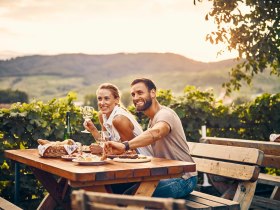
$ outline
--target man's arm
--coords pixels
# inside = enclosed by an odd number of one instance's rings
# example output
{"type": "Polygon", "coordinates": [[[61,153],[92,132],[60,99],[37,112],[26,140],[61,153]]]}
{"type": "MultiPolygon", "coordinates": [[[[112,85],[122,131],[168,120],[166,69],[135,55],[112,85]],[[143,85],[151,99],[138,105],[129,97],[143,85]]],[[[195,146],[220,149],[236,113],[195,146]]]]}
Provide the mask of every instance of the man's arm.
{"type": "Polygon", "coordinates": [[[128,144],[129,149],[135,149],[139,147],[143,147],[151,144],[157,141],[162,139],[164,136],[168,135],[171,129],[170,128],[169,124],[163,121],[156,123],[152,128],[147,130],[136,137],[129,141],[124,144],[119,142],[111,141],[105,142],[103,150],[106,154],[121,154],[125,152],[128,144]]]}
{"type": "Polygon", "coordinates": [[[129,141],[129,148],[131,149],[135,149],[139,147],[143,147],[151,144],[161,139],[170,133],[170,125],[163,121],[159,121],[161,122],[158,122],[151,128],[143,132],[143,133],[129,141]]]}

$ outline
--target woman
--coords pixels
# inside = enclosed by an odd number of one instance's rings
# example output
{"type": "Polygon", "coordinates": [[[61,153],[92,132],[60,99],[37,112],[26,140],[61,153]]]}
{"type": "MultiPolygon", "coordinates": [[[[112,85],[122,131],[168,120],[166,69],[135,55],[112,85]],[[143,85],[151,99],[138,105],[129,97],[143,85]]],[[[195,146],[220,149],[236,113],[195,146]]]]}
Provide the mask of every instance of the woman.
{"type": "MultiPolygon", "coordinates": [[[[143,131],[141,127],[135,119],[133,115],[120,106],[120,96],[119,89],[115,85],[108,83],[102,83],[98,88],[96,92],[99,110],[98,118],[100,123],[102,127],[102,131],[108,131],[109,135],[109,140],[122,142],[123,141],[128,141],[142,133],[143,131]]],[[[98,130],[94,124],[90,121],[85,121],[84,126],[92,135],[95,139],[102,138],[98,130]]],[[[150,146],[146,147],[138,148],[136,152],[146,155],[151,156],[153,155],[152,150],[150,146]]]]}

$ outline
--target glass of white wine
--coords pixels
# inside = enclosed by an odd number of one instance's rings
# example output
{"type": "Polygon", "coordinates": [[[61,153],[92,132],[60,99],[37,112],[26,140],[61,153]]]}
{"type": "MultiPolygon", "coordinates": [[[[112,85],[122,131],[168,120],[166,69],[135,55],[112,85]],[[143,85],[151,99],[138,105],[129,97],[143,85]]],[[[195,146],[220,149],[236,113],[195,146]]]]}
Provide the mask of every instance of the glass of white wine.
{"type": "MultiPolygon", "coordinates": [[[[92,119],[93,115],[94,108],[90,106],[83,106],[85,107],[81,107],[81,112],[83,116],[83,119],[86,121],[88,121],[92,119]]],[[[80,132],[87,133],[91,133],[85,129],[86,130],[84,130],[80,132]]]]}
{"type": "Polygon", "coordinates": [[[100,138],[96,139],[96,142],[103,148],[105,142],[110,140],[110,133],[107,131],[99,131],[100,135],[100,138]]]}

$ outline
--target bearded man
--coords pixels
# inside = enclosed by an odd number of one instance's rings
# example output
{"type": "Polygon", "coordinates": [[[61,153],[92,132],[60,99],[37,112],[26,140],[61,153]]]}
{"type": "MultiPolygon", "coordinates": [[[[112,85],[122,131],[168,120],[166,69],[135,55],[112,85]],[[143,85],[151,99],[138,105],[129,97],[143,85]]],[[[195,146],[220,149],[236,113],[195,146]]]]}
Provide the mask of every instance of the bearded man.
{"type": "MultiPolygon", "coordinates": [[[[152,80],[144,78],[136,79],[131,83],[131,94],[135,107],[138,112],[143,112],[149,119],[148,129],[131,140],[120,143],[111,141],[106,143],[104,147],[104,152],[106,153],[121,154],[128,150],[151,145],[153,151],[154,157],[170,159],[190,162],[194,162],[191,156],[180,118],[178,116],[172,109],[162,105],[157,101],[156,94],[156,86],[152,80]]],[[[197,183],[197,172],[190,173],[186,173],[180,178],[161,179],[153,194],[153,197],[163,197],[182,198],[184,197],[193,191],[197,183]]]]}

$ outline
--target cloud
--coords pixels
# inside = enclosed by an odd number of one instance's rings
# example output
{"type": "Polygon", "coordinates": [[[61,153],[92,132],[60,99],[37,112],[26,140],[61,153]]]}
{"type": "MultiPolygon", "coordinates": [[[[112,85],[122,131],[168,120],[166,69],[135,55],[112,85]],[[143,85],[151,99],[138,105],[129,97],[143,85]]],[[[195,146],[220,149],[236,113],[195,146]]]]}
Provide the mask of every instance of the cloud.
{"type": "Polygon", "coordinates": [[[2,35],[9,36],[14,36],[19,35],[17,33],[13,31],[8,28],[4,27],[0,27],[0,33],[2,37],[2,35]]]}
{"type": "Polygon", "coordinates": [[[17,51],[29,53],[47,52],[52,53],[64,53],[81,52],[93,54],[106,53],[129,52],[169,52],[178,53],[189,57],[194,55],[196,59],[203,56],[203,60],[207,59],[208,54],[216,54],[212,47],[205,44],[205,35],[211,31],[213,24],[208,23],[203,19],[209,8],[209,2],[193,5],[193,1],[187,0],[71,0],[0,0],[0,45],[2,50],[17,51]]]}

